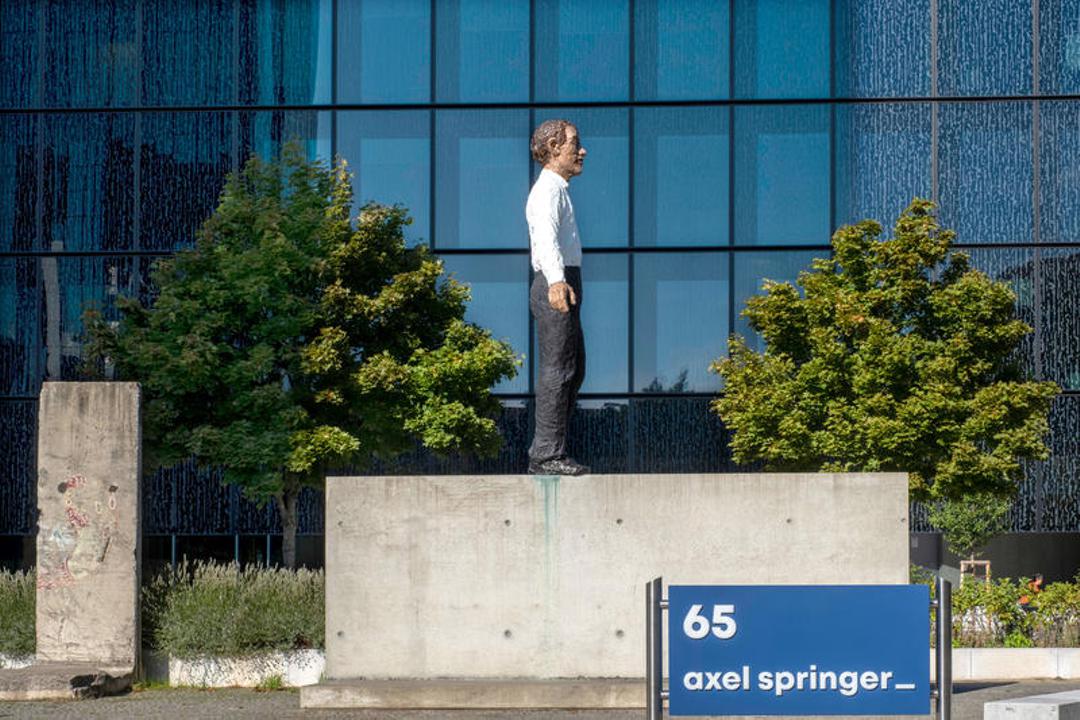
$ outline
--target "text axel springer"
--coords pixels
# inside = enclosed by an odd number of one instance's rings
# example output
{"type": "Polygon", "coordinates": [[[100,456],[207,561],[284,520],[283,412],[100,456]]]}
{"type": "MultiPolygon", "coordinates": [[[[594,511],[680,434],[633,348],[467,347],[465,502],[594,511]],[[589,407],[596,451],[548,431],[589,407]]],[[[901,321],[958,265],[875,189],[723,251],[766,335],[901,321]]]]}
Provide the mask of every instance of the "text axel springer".
{"type": "MultiPolygon", "coordinates": [[[[819,671],[816,665],[810,665],[807,671],[761,671],[756,673],[756,690],[770,692],[779,697],[791,691],[837,691],[844,696],[851,697],[862,691],[889,690],[894,673],[890,671],[819,671]]],[[[751,691],[751,667],[745,664],[740,671],[733,670],[712,672],[706,671],[693,671],[685,673],[682,680],[685,689],[691,691],[751,691]]],[[[914,690],[915,685],[911,683],[896,683],[891,688],[897,690],[914,690]]]]}

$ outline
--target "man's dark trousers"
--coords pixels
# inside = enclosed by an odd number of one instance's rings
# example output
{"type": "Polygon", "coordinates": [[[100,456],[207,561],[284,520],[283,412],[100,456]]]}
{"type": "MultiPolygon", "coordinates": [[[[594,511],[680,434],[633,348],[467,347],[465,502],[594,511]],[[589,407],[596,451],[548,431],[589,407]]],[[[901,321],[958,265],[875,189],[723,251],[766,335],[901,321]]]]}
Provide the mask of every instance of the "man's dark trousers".
{"type": "Polygon", "coordinates": [[[563,313],[551,307],[548,296],[549,285],[542,273],[535,272],[530,292],[530,309],[535,321],[539,352],[538,380],[536,386],[535,433],[529,452],[530,461],[535,464],[567,456],[566,440],[569,418],[575,406],[577,395],[585,376],[586,359],[584,339],[580,317],[580,310],[583,298],[580,267],[565,267],[565,279],[576,295],[577,303],[570,306],[569,312],[563,313]]]}

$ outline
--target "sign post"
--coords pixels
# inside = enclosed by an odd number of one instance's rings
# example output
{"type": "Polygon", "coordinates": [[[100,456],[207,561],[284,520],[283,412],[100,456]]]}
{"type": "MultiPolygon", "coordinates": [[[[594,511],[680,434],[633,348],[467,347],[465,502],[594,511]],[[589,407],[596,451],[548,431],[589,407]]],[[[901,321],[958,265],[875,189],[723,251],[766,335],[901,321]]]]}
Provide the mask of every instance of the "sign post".
{"type": "MultiPolygon", "coordinates": [[[[651,720],[662,718],[664,697],[669,701],[669,715],[926,715],[931,695],[927,662],[929,651],[929,588],[920,586],[671,586],[665,602],[659,577],[647,585],[648,688],[647,717],[651,720]],[[667,608],[669,691],[662,692],[662,641],[660,613],[667,608]]],[[[938,586],[938,680],[937,707],[939,720],[948,720],[951,701],[949,585],[938,586]]]]}

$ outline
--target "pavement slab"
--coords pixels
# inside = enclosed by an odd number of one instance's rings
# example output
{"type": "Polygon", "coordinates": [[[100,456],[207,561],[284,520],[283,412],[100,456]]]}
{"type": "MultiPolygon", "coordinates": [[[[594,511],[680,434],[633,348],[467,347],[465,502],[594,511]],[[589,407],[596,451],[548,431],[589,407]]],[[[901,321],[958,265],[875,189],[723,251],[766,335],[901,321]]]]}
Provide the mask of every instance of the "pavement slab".
{"type": "Polygon", "coordinates": [[[58,699],[64,700],[101,697],[130,691],[132,685],[133,673],[131,669],[105,668],[95,664],[81,663],[44,662],[17,669],[0,669],[0,700],[15,701],[58,699]]]}

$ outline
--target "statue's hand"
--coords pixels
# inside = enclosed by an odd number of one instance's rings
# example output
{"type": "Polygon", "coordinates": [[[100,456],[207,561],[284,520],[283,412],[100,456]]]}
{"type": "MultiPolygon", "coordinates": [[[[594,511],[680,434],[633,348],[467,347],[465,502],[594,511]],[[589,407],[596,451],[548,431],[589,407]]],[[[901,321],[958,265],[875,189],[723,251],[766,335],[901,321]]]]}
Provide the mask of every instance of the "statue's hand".
{"type": "Polygon", "coordinates": [[[573,289],[565,282],[557,282],[550,286],[548,292],[548,297],[551,307],[559,312],[564,313],[569,312],[570,306],[577,304],[577,299],[573,289]]]}

